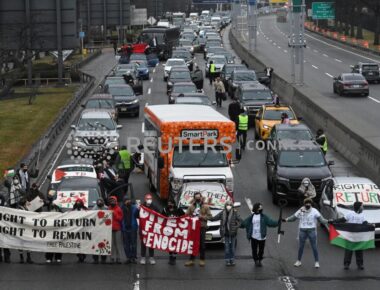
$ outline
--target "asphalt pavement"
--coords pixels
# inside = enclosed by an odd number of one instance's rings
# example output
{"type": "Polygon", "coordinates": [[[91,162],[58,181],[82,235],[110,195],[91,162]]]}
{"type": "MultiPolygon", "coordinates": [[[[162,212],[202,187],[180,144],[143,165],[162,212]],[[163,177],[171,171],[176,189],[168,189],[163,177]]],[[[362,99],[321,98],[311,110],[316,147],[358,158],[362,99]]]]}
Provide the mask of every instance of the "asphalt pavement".
{"type": "MultiPolygon", "coordinates": [[[[276,229],[270,229],[266,242],[265,257],[262,268],[255,268],[251,255],[250,245],[243,230],[239,232],[236,252],[237,258],[236,267],[225,267],[223,247],[215,245],[207,247],[205,269],[196,265],[190,269],[184,266],[187,257],[179,257],[176,266],[169,266],[167,253],[156,252],[157,265],[92,265],[90,256],[85,264],[77,264],[75,255],[63,255],[63,265],[46,265],[42,253],[33,253],[34,265],[18,264],[18,251],[12,251],[12,264],[0,264],[0,289],[30,290],[59,289],[174,289],[264,289],[321,289],[325,288],[346,290],[361,287],[368,289],[377,289],[380,275],[378,258],[380,251],[376,249],[365,253],[365,270],[359,272],[354,265],[349,271],[343,270],[343,250],[329,244],[327,233],[323,228],[319,229],[318,241],[321,269],[315,269],[310,245],[306,244],[302,267],[298,268],[292,267],[297,255],[298,243],[297,239],[298,223],[284,224],[285,234],[278,245],[276,229]]],[[[254,202],[260,201],[264,206],[264,212],[277,220],[280,209],[272,204],[270,192],[266,188],[265,151],[244,151],[242,161],[233,168],[235,180],[235,200],[243,203],[239,213],[244,218],[250,214],[244,198],[249,198],[254,202]]],[[[119,123],[123,126],[121,144],[130,136],[142,138],[143,108],[146,104],[150,105],[167,103],[166,84],[163,80],[163,67],[161,63],[155,69],[151,69],[151,79],[144,82],[144,95],[140,97],[141,109],[140,118],[120,118],[119,123]]],[[[130,178],[137,198],[142,199],[144,194],[148,192],[148,182],[143,173],[134,172],[130,178]]],[[[355,174],[348,163],[332,150],[326,159],[336,161],[333,171],[337,175],[355,174]]],[[[86,66],[93,73],[99,74],[99,67],[107,68],[115,62],[112,54],[108,54],[101,60],[86,66]]],[[[297,210],[297,205],[289,205],[284,211],[284,215],[288,216],[297,210]]],[[[205,81],[205,92],[214,101],[213,89],[205,81]]],[[[196,54],[196,61],[203,70],[204,62],[201,54],[196,54]]],[[[226,115],[229,100],[223,103],[223,107],[217,110],[226,115]]],[[[65,150],[62,150],[56,161],[58,163],[65,158],[65,150]]],[[[274,59],[281,59],[279,52],[270,50],[274,59]]],[[[223,36],[226,48],[230,49],[226,31],[223,36]]],[[[248,140],[254,140],[254,130],[249,129],[248,140]]],[[[108,69],[103,69],[104,75],[108,69]]]]}

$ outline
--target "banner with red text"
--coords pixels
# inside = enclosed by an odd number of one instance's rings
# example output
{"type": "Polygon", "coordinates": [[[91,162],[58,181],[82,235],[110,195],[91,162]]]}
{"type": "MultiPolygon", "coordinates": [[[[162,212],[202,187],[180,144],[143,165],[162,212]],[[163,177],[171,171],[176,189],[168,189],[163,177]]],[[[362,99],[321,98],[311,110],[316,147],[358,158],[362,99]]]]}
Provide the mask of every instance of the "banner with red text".
{"type": "Polygon", "coordinates": [[[171,217],[166,217],[146,207],[141,206],[140,211],[140,238],[147,247],[156,249],[162,251],[171,252],[175,252],[179,254],[192,255],[197,255],[199,251],[200,237],[200,219],[187,216],[177,217],[179,218],[171,217]]]}

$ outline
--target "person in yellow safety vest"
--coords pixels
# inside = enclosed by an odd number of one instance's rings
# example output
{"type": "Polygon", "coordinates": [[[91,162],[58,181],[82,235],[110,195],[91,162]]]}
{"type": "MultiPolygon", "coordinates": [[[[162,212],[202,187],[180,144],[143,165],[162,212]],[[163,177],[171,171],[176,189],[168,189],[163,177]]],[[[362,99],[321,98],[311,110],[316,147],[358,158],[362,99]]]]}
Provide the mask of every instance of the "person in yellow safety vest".
{"type": "Polygon", "coordinates": [[[238,131],[237,135],[241,150],[245,150],[246,144],[247,134],[249,122],[249,118],[246,109],[244,109],[238,117],[238,131]]]}
{"type": "Polygon", "coordinates": [[[121,148],[119,151],[115,161],[116,168],[118,173],[119,177],[123,179],[126,184],[128,184],[130,174],[133,169],[133,164],[132,156],[125,146],[121,146],[121,148]]]}
{"type": "Polygon", "coordinates": [[[216,71],[216,67],[214,63],[212,62],[214,61],[210,61],[209,70],[209,77],[210,85],[212,85],[212,83],[214,80],[216,71]]]}
{"type": "Polygon", "coordinates": [[[321,149],[325,156],[327,154],[328,148],[327,138],[324,133],[323,129],[318,129],[317,132],[316,138],[316,142],[319,144],[321,149]]]}

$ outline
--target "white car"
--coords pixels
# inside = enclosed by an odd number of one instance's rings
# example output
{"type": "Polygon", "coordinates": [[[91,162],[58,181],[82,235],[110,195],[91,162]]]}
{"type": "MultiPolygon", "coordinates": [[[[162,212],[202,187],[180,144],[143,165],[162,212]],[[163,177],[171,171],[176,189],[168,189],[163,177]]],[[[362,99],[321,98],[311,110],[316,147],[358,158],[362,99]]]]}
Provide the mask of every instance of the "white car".
{"type": "Polygon", "coordinates": [[[331,181],[327,183],[321,197],[320,204],[321,214],[327,219],[335,219],[340,218],[353,211],[353,204],[356,200],[362,202],[364,208],[363,213],[365,218],[368,223],[375,224],[376,228],[375,233],[375,239],[380,241],[380,189],[374,182],[369,179],[360,177],[334,177],[331,181]]]}
{"type": "MultiPolygon", "coordinates": [[[[177,196],[177,202],[178,208],[180,208],[185,212],[186,212],[192,201],[195,193],[200,192],[205,202],[209,205],[212,216],[215,216],[223,210],[226,202],[231,200],[233,203],[233,198],[230,194],[226,189],[223,183],[213,182],[188,182],[183,185],[177,196]]],[[[206,226],[208,226],[205,239],[206,243],[223,243],[223,239],[220,234],[220,221],[208,221],[206,226]]]]}
{"type": "Polygon", "coordinates": [[[164,66],[164,81],[167,81],[167,79],[169,75],[170,71],[173,66],[182,66],[187,67],[186,63],[184,59],[173,58],[169,58],[171,59],[168,59],[164,66]]]}

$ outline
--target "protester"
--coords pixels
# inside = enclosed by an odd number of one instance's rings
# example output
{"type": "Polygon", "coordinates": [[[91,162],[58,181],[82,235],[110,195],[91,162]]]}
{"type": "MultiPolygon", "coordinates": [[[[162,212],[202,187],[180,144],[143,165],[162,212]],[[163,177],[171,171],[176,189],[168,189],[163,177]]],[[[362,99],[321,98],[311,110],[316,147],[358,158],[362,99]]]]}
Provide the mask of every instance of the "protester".
{"type": "Polygon", "coordinates": [[[281,124],[290,124],[290,120],[288,114],[284,112],[281,114],[281,124]]]}
{"type": "MultiPolygon", "coordinates": [[[[358,201],[353,204],[353,207],[354,211],[349,212],[343,217],[334,221],[336,223],[344,222],[348,223],[357,224],[366,224],[368,223],[365,219],[363,212],[363,203],[358,201]]],[[[344,269],[347,270],[349,269],[351,263],[353,252],[355,252],[356,262],[358,269],[363,270],[364,270],[363,250],[359,250],[353,251],[346,249],[345,248],[344,261],[344,269]]]]}
{"type": "Polygon", "coordinates": [[[116,55],[117,53],[117,43],[115,40],[113,43],[114,54],[116,55]]]}
{"type": "MultiPolygon", "coordinates": [[[[96,204],[92,209],[93,210],[108,210],[108,208],[105,204],[104,200],[102,198],[98,198],[100,199],[97,199],[96,204]]],[[[100,255],[100,258],[101,264],[105,264],[106,263],[107,257],[106,255],[100,255]]],[[[98,264],[99,262],[99,255],[93,255],[93,262],[94,264],[98,264]]]]}
{"type": "Polygon", "coordinates": [[[247,137],[247,133],[249,128],[249,118],[246,109],[243,109],[243,110],[238,117],[238,125],[237,140],[241,149],[245,150],[247,137]]]}
{"type": "Polygon", "coordinates": [[[309,239],[312,248],[315,261],[315,268],[320,268],[319,260],[319,256],[317,246],[317,233],[316,229],[317,221],[323,224],[327,224],[328,222],[320,213],[318,210],[312,207],[312,200],[308,198],[304,200],[304,206],[299,209],[296,213],[286,219],[282,219],[283,222],[292,222],[299,219],[299,241],[298,258],[294,265],[296,268],[302,265],[301,261],[306,240],[309,239]]]}
{"type": "Polygon", "coordinates": [[[124,79],[127,84],[134,85],[134,79],[130,71],[127,71],[125,75],[124,74],[124,79]]]}
{"type": "MultiPolygon", "coordinates": [[[[154,211],[159,212],[159,211],[155,206],[153,203],[153,198],[151,194],[149,193],[145,195],[144,200],[143,206],[144,206],[154,211]]],[[[143,242],[142,240],[141,243],[141,257],[140,264],[145,265],[146,263],[146,252],[147,248],[143,242]]],[[[156,263],[155,259],[154,258],[154,249],[152,248],[148,248],[149,254],[149,262],[151,265],[155,265],[156,263]]]]}
{"type": "Polygon", "coordinates": [[[28,192],[30,188],[30,178],[34,178],[38,177],[39,170],[37,168],[35,171],[31,172],[29,172],[28,167],[25,163],[21,163],[20,166],[20,168],[18,172],[19,179],[23,190],[26,192],[28,192]]]}
{"type": "Polygon", "coordinates": [[[256,267],[262,267],[262,263],[264,252],[267,233],[267,227],[277,227],[279,223],[263,213],[263,205],[260,203],[255,203],[252,209],[252,214],[243,221],[241,227],[246,229],[247,239],[251,242],[252,256],[256,267]]]}
{"type": "Polygon", "coordinates": [[[234,122],[236,126],[236,130],[238,130],[239,118],[239,116],[241,112],[241,106],[237,99],[233,99],[233,100],[230,104],[228,108],[228,113],[230,120],[234,122]]]}
{"type": "MultiPolygon", "coordinates": [[[[35,183],[33,183],[31,187],[30,191],[27,195],[26,197],[28,202],[30,202],[34,200],[35,198],[39,197],[43,203],[44,205],[45,203],[45,197],[41,191],[39,190],[39,186],[35,183]]],[[[40,208],[35,211],[36,212],[42,212],[42,205],[40,208]]]]}
{"type": "Polygon", "coordinates": [[[225,88],[223,83],[220,78],[221,77],[217,77],[215,83],[214,82],[215,95],[217,106],[218,107],[222,107],[222,102],[225,97],[225,88]]]}
{"type": "Polygon", "coordinates": [[[196,63],[195,65],[195,69],[192,73],[193,81],[196,86],[196,87],[198,90],[202,90],[203,88],[203,81],[204,83],[203,73],[202,71],[196,63]]]}
{"type": "MultiPolygon", "coordinates": [[[[179,217],[185,214],[184,211],[176,206],[174,201],[170,199],[169,199],[166,206],[163,211],[162,214],[168,217],[179,217]]],[[[171,265],[175,265],[176,263],[176,253],[174,252],[169,252],[169,264],[171,265]]]]}
{"type": "Polygon", "coordinates": [[[115,162],[119,177],[123,179],[125,184],[128,184],[130,174],[133,169],[133,164],[134,164],[130,153],[127,149],[127,147],[123,145],[117,155],[115,162]]]}
{"type": "MultiPolygon", "coordinates": [[[[212,217],[210,209],[202,197],[201,192],[194,193],[194,198],[187,210],[186,214],[193,217],[199,217],[201,223],[200,238],[200,258],[199,265],[204,268],[205,264],[205,238],[207,227],[207,221],[212,217]]],[[[194,255],[191,255],[189,261],[185,262],[185,266],[193,266],[195,257],[194,255]]]]}
{"type": "Polygon", "coordinates": [[[242,221],[238,213],[237,209],[233,208],[233,201],[226,201],[224,209],[220,213],[213,217],[208,220],[215,221],[220,220],[220,235],[224,238],[225,256],[225,260],[226,266],[235,266],[235,253],[236,241],[237,233],[242,221]]]}
{"type": "MultiPolygon", "coordinates": [[[[27,200],[24,196],[20,201],[18,205],[17,209],[21,210],[28,211],[27,206],[27,200]]],[[[29,264],[33,264],[33,262],[31,256],[31,252],[26,250],[27,256],[26,262],[29,264]]],[[[20,258],[20,263],[24,263],[24,254],[23,256],[24,251],[23,250],[19,250],[20,258]]]]}
{"type": "Polygon", "coordinates": [[[316,142],[319,144],[322,151],[324,155],[326,155],[328,150],[328,146],[326,134],[325,136],[324,131],[323,129],[318,129],[317,132],[316,138],[316,142]]]}
{"type": "Polygon", "coordinates": [[[121,226],[123,235],[123,243],[125,254],[127,259],[125,264],[131,264],[129,263],[137,264],[137,243],[138,223],[137,218],[138,220],[139,211],[136,205],[132,204],[132,200],[126,195],[124,198],[124,203],[122,207],[123,217],[121,226]]]}
{"type": "Polygon", "coordinates": [[[112,238],[111,259],[111,263],[121,264],[120,253],[119,245],[122,243],[121,228],[121,223],[123,219],[123,213],[119,205],[118,204],[117,198],[113,196],[112,195],[109,199],[109,205],[108,209],[112,211],[112,238]]]}
{"type": "Polygon", "coordinates": [[[9,194],[8,205],[12,208],[17,208],[21,199],[25,197],[26,195],[25,189],[24,191],[22,188],[22,186],[19,180],[19,176],[17,175],[15,175],[12,179],[12,181],[10,185],[9,186],[9,194]]]}
{"type": "MultiPolygon", "coordinates": [[[[11,254],[9,249],[4,248],[0,248],[0,262],[10,263],[10,256],[11,254]]],[[[0,194],[0,207],[4,207],[5,205],[5,198],[4,196],[0,194]]]]}
{"type": "MultiPolygon", "coordinates": [[[[51,264],[54,260],[59,264],[62,263],[62,253],[52,253],[48,252],[50,253],[45,253],[45,257],[46,261],[47,264],[51,264]]],[[[61,213],[63,212],[61,208],[57,205],[54,202],[52,197],[48,197],[48,198],[46,201],[47,208],[47,212],[56,212],[61,213]]]]}
{"type": "Polygon", "coordinates": [[[301,194],[303,199],[307,198],[314,199],[316,196],[316,191],[314,186],[309,178],[305,177],[302,181],[300,187],[298,188],[298,192],[301,194]]]}
{"type": "Polygon", "coordinates": [[[212,84],[212,83],[214,80],[216,71],[216,67],[212,60],[211,60],[209,64],[209,82],[211,86],[212,84]]]}
{"type": "MultiPolygon", "coordinates": [[[[86,207],[85,206],[83,200],[79,198],[77,198],[73,207],[73,211],[85,211],[89,209],[86,207]]],[[[78,259],[78,263],[84,263],[85,259],[86,259],[86,255],[84,254],[77,254],[78,259]]]]}

